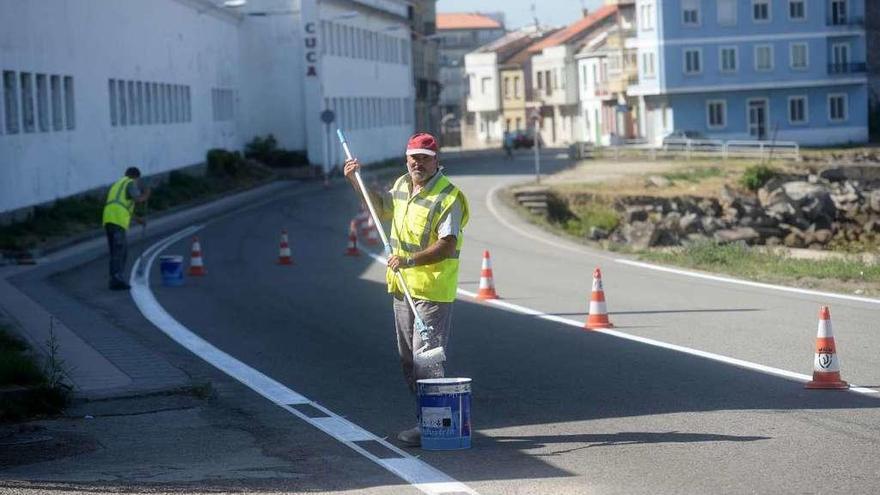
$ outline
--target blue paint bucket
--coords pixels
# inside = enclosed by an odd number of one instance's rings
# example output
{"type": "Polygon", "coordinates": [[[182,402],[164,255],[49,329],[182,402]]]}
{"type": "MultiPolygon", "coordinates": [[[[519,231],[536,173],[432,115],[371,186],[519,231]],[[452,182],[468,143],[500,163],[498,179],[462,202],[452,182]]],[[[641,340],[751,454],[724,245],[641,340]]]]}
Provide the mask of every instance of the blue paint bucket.
{"type": "Polygon", "coordinates": [[[179,255],[164,255],[160,257],[160,269],[163,286],[182,286],[184,282],[183,277],[183,256],[179,255]]]}
{"type": "Polygon", "coordinates": [[[471,378],[434,378],[417,380],[419,406],[419,420],[421,436],[421,447],[426,450],[453,450],[471,448],[471,378]]]}

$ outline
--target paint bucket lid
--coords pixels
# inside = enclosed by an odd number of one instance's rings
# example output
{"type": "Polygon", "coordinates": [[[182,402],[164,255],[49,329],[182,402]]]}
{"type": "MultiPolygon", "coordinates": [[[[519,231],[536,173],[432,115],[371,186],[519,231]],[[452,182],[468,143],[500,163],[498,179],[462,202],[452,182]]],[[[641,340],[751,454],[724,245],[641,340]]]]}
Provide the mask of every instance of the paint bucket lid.
{"type": "Polygon", "coordinates": [[[473,379],[467,378],[432,378],[428,379],[420,379],[416,381],[420,384],[429,385],[445,385],[466,384],[471,383],[473,379]]]}
{"type": "Polygon", "coordinates": [[[165,261],[181,263],[183,262],[183,256],[181,255],[163,255],[159,257],[160,261],[160,262],[165,261]]]}

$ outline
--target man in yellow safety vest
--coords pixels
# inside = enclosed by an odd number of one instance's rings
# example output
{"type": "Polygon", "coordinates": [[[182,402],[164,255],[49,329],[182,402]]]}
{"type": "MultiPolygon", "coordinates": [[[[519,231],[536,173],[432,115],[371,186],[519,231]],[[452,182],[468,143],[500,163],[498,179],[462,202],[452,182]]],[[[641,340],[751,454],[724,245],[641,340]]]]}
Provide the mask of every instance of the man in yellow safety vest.
{"type": "MultiPolygon", "coordinates": [[[[456,297],[460,255],[463,239],[462,232],[469,218],[468,204],[463,192],[450,182],[439,165],[438,146],[435,138],[428,133],[417,133],[410,138],[406,150],[407,173],[397,179],[390,191],[382,195],[368,190],[372,202],[383,219],[391,221],[390,241],[392,252],[387,262],[386,280],[388,292],[392,294],[398,349],[405,379],[411,391],[415,393],[417,379],[444,377],[443,364],[425,369],[416,365],[413,352],[423,346],[422,338],[414,328],[414,314],[404,299],[395,272],[400,271],[409,289],[421,318],[434,332],[428,339],[447,349],[451,326],[452,303],[456,297]]],[[[420,432],[418,427],[401,431],[398,438],[408,445],[416,446],[420,444],[420,432]]],[[[360,192],[354,173],[361,166],[355,158],[345,162],[344,173],[356,191],[360,192]]]]}
{"type": "MultiPolygon", "coordinates": [[[[102,222],[106,233],[110,253],[109,270],[110,279],[108,287],[112,290],[126,290],[130,288],[123,275],[126,263],[127,249],[126,232],[129,228],[135,204],[147,201],[151,192],[147,187],[142,193],[139,183],[141,172],[137,167],[129,167],[123,176],[112,185],[108,193],[104,209],[102,222]]],[[[135,222],[143,224],[144,220],[136,216],[135,222]]]]}

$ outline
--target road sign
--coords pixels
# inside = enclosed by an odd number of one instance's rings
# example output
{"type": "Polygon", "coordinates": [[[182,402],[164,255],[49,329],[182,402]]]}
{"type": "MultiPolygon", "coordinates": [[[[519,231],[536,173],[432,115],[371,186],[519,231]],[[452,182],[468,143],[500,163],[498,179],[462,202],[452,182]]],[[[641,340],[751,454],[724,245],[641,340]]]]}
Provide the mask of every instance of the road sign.
{"type": "Polygon", "coordinates": [[[335,114],[332,110],[326,109],[328,110],[324,110],[321,114],[321,120],[326,124],[330,124],[334,122],[335,118],[335,114]]]}

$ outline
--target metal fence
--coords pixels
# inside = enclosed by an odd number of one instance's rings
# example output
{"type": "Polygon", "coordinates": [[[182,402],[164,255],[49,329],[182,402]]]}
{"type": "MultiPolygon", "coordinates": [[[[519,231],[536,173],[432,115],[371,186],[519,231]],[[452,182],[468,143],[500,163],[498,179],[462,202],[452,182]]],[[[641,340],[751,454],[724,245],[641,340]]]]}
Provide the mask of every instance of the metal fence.
{"type": "Polygon", "coordinates": [[[710,139],[666,139],[661,147],[648,146],[643,143],[627,143],[605,147],[595,147],[592,143],[580,142],[570,145],[569,154],[572,159],[594,158],[598,152],[605,156],[612,155],[615,159],[624,156],[632,156],[647,157],[653,160],[662,157],[682,157],[688,160],[692,158],[719,158],[723,160],[730,158],[751,158],[764,159],[775,158],[787,160],[800,160],[800,148],[797,142],[779,141],[736,140],[725,141],[710,139]]]}

